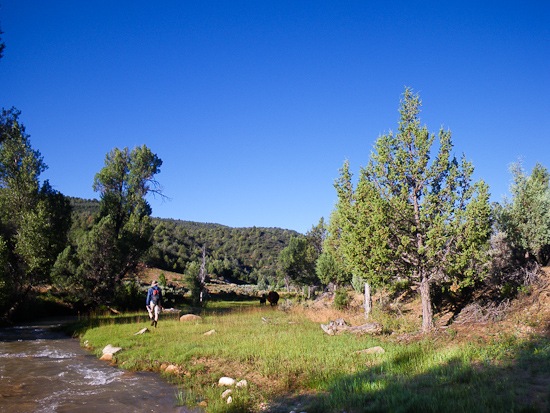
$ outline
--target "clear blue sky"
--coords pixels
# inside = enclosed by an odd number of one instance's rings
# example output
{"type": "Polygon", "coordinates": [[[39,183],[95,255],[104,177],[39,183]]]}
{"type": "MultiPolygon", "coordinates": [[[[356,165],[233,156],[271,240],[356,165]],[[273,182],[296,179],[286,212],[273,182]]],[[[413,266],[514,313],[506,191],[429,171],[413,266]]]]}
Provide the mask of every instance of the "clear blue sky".
{"type": "Polygon", "coordinates": [[[413,88],[423,99],[422,121],[435,133],[441,126],[452,131],[456,155],[464,154],[476,167],[475,178],[487,180],[494,201],[500,201],[510,186],[509,164],[521,157],[528,172],[537,161],[550,169],[550,2],[544,1],[266,1],[146,1],[0,0],[0,23],[6,48],[0,63],[0,107],[18,107],[34,148],[40,150],[49,169],[41,176],[66,195],[97,199],[92,189],[93,176],[103,167],[106,153],[113,149],[145,144],[164,161],[158,179],[170,201],[150,199],[154,216],[223,224],[235,227],[280,227],[305,232],[322,217],[328,219],[336,200],[333,184],[345,159],[349,159],[353,173],[367,164],[375,139],[397,126],[399,101],[405,86],[413,88]]]}

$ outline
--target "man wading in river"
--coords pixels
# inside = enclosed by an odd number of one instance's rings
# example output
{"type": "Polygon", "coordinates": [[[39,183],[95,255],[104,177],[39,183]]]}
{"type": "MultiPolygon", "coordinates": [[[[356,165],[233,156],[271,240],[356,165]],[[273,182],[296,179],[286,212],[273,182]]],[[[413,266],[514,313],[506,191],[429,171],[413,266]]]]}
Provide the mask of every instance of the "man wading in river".
{"type": "Polygon", "coordinates": [[[157,327],[158,318],[162,307],[162,292],[159,286],[157,281],[153,281],[152,284],[147,293],[146,303],[146,307],[150,317],[151,321],[151,326],[157,327]]]}

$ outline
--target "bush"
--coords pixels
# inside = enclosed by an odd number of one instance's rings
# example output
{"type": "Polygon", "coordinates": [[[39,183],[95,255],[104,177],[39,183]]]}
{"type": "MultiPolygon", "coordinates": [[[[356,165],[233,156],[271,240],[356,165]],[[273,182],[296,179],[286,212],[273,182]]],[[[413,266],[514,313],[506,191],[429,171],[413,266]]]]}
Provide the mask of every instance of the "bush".
{"type": "Polygon", "coordinates": [[[345,309],[348,307],[350,300],[346,290],[342,289],[337,289],[335,293],[334,300],[334,304],[333,304],[335,308],[340,310],[345,309]]]}

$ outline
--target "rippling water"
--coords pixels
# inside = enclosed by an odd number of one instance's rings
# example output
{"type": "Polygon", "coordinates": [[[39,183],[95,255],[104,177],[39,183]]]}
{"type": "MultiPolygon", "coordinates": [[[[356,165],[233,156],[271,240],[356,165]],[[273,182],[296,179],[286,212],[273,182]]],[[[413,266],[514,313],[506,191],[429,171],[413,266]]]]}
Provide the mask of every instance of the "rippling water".
{"type": "Polygon", "coordinates": [[[110,413],[149,412],[169,413],[174,412],[190,412],[190,410],[175,406],[177,388],[169,385],[154,373],[132,373],[119,369],[101,361],[80,347],[78,340],[50,331],[50,325],[30,325],[0,329],[0,411],[4,413],[29,412],[44,413],[79,412],[110,413]]]}

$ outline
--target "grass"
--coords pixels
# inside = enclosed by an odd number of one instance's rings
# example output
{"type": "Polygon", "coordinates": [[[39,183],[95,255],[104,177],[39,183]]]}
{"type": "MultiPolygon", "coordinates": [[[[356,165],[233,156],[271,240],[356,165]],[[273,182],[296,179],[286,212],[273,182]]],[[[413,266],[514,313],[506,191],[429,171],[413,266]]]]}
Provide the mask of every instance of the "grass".
{"type": "MultiPolygon", "coordinates": [[[[359,336],[348,334],[329,336],[322,331],[319,324],[320,311],[309,313],[302,310],[283,311],[268,307],[259,308],[256,302],[210,303],[201,321],[188,323],[162,317],[157,330],[150,327],[144,314],[131,314],[124,317],[96,319],[95,325],[82,331],[81,339],[99,355],[105,345],[110,344],[124,348],[116,357],[117,364],[124,369],[158,371],[182,389],[177,398],[179,403],[191,406],[202,405],[209,412],[288,412],[292,410],[312,412],[517,412],[548,411],[550,407],[550,342],[547,337],[518,338],[512,334],[504,334],[488,340],[484,338],[461,340],[461,333],[455,330],[408,340],[400,340],[401,335],[359,336]],[[216,386],[221,376],[247,380],[248,387],[233,389],[231,405],[220,397],[225,388],[216,386]],[[357,351],[378,345],[385,349],[385,354],[364,354],[357,351]],[[161,372],[168,364],[177,365],[178,371],[170,374],[161,372]],[[146,325],[152,330],[149,334],[133,335],[146,325]],[[213,335],[203,335],[210,330],[216,330],[213,335]]],[[[401,331],[410,330],[410,326],[401,325],[401,331]]]]}

